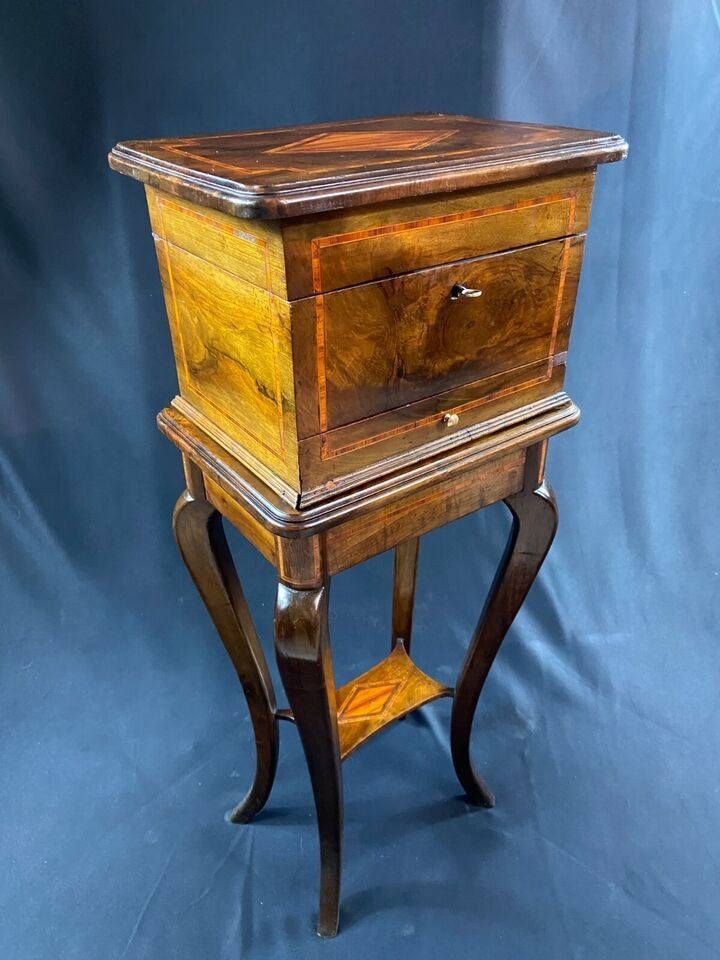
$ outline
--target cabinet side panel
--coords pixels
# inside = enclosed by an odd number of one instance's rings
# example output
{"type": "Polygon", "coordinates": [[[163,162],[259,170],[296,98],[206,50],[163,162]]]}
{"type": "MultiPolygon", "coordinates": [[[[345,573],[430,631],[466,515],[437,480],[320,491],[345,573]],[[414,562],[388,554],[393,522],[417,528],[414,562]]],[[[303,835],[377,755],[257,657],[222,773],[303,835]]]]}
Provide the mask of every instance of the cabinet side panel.
{"type": "Polygon", "coordinates": [[[277,491],[291,499],[299,489],[295,409],[288,302],[155,234],[155,240],[174,347],[180,393],[174,404],[277,491]]]}
{"type": "Polygon", "coordinates": [[[198,256],[240,278],[282,297],[286,298],[285,264],[280,228],[275,224],[258,221],[239,220],[228,215],[161,192],[148,187],[146,193],[153,233],[178,247],[198,256]]]}

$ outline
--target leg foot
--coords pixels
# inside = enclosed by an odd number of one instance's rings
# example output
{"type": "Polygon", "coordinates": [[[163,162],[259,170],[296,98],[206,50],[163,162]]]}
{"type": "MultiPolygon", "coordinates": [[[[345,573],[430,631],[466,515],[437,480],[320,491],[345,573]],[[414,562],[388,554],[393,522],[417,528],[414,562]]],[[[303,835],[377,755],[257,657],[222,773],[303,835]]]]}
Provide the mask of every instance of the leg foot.
{"type": "Polygon", "coordinates": [[[343,809],[342,804],[342,784],[333,674],[328,635],[327,612],[327,586],[309,590],[295,590],[280,582],[278,589],[275,617],[275,637],[278,666],[303,745],[313,789],[319,834],[321,862],[320,900],[317,930],[319,936],[332,937],[338,932],[343,809]]]}
{"type": "Polygon", "coordinates": [[[234,665],[246,696],[256,741],[256,769],[253,783],[245,798],[228,816],[233,822],[242,823],[251,820],[263,807],[271,791],[277,766],[278,738],[274,693],[266,662],[238,579],[222,526],[220,514],[205,499],[196,499],[187,491],[178,499],[173,518],[173,527],[178,547],[206,607],[234,665]]]}
{"type": "Polygon", "coordinates": [[[470,756],[470,735],[477,702],[486,678],[505,635],[513,621],[537,575],[554,538],[557,526],[557,505],[551,489],[543,483],[534,489],[524,490],[504,501],[513,515],[513,523],[506,549],[475,631],[457,683],[451,721],[451,744],[453,761],[457,775],[471,802],[488,807],[494,805],[494,797],[473,766],[470,756]]]}

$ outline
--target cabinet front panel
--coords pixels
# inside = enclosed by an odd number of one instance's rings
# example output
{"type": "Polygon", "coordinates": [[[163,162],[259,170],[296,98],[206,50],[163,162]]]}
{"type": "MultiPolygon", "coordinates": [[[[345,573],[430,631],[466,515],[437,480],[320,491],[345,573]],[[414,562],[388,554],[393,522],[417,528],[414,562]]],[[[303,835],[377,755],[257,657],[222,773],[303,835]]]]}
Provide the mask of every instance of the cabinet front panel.
{"type": "Polygon", "coordinates": [[[437,395],[457,387],[513,371],[552,357],[560,318],[568,245],[563,241],[553,241],[494,256],[490,256],[339,291],[316,299],[316,315],[321,353],[318,373],[320,384],[320,430],[330,430],[437,395]]]}
{"type": "Polygon", "coordinates": [[[587,229],[594,174],[586,171],[516,184],[389,205],[370,207],[283,225],[283,240],[288,271],[288,297],[293,299],[483,255],[580,233],[587,229]]]}

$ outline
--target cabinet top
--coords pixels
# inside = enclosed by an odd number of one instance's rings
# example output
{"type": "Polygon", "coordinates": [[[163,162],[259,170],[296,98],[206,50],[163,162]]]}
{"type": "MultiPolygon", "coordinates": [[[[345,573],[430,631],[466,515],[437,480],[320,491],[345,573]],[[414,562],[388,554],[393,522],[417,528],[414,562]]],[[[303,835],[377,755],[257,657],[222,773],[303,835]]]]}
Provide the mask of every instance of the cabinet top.
{"type": "Polygon", "coordinates": [[[108,155],[111,168],[173,194],[240,217],[269,219],[311,214],[377,202],[452,191],[527,178],[622,159],[628,151],[623,137],[596,131],[484,119],[452,114],[414,114],[361,120],[295,126],[266,130],[120,142],[108,155]]]}

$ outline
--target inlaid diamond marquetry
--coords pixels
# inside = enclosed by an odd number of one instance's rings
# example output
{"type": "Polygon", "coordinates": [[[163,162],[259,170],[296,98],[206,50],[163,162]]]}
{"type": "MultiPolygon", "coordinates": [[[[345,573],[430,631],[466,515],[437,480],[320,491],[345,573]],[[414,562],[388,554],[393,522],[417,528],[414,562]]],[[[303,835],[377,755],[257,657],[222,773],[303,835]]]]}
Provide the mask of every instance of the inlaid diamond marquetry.
{"type": "Polygon", "coordinates": [[[383,714],[389,706],[394,696],[403,685],[403,681],[398,681],[394,683],[356,684],[348,699],[344,703],[338,714],[346,721],[361,720],[366,718],[383,714]]]}
{"type": "Polygon", "coordinates": [[[336,693],[336,702],[341,758],[345,758],[362,743],[385,726],[424,704],[440,697],[452,696],[452,690],[427,675],[414,664],[400,642],[393,650],[391,654],[364,674],[338,689],[336,693]]]}
{"type": "Polygon", "coordinates": [[[437,143],[451,136],[456,130],[431,131],[425,130],[376,130],[374,131],[345,131],[324,133],[269,149],[266,154],[303,153],[363,152],[382,150],[395,151],[418,150],[437,143]]]}

